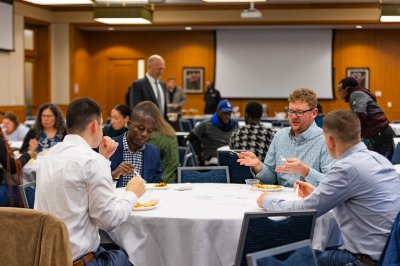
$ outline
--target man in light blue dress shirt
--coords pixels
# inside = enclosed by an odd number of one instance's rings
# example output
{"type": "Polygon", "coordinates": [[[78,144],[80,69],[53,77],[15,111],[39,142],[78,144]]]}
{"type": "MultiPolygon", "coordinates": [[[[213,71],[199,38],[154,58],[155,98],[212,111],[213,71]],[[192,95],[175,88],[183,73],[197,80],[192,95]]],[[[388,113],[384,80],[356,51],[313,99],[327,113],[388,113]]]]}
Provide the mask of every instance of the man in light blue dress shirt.
{"type": "Polygon", "coordinates": [[[290,123],[290,127],[283,128],[275,134],[263,163],[251,152],[244,152],[240,153],[238,162],[243,165],[251,166],[253,173],[264,183],[269,184],[273,184],[277,183],[284,186],[293,187],[295,180],[302,180],[317,186],[331,166],[333,160],[327,152],[324,142],[322,131],[315,123],[314,120],[318,113],[317,106],[318,101],[315,92],[309,89],[304,88],[293,91],[288,98],[289,106],[285,109],[290,123]]]}
{"type": "Polygon", "coordinates": [[[261,194],[257,202],[259,206],[269,211],[316,209],[319,217],[333,208],[334,215],[342,233],[344,244],[344,249],[327,251],[321,253],[318,257],[319,265],[344,265],[350,263],[356,264],[360,262],[369,265],[375,265],[381,254],[390,232],[394,220],[400,209],[400,179],[393,166],[384,156],[369,150],[361,140],[361,129],[359,120],[352,112],[342,110],[338,110],[330,113],[324,117],[323,130],[327,149],[333,158],[337,159],[317,188],[306,182],[296,181],[300,190],[299,195],[305,197],[305,200],[289,201],[271,198],[265,193],[261,194]]]}

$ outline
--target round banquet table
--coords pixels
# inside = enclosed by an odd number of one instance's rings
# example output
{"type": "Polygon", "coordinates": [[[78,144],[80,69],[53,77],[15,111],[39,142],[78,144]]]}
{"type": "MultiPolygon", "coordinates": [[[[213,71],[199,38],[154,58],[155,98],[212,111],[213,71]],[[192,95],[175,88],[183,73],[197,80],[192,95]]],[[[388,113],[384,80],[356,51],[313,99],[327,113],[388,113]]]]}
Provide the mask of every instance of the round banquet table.
{"type": "MultiPolygon", "coordinates": [[[[261,191],[250,190],[247,185],[235,184],[191,184],[194,189],[181,191],[175,189],[186,184],[169,184],[167,190],[149,190],[138,200],[143,203],[151,198],[159,198],[159,202],[155,209],[144,211],[133,211],[127,221],[110,233],[111,238],[128,253],[131,262],[136,266],[156,265],[160,266],[167,265],[176,266],[233,265],[241,229],[244,212],[264,212],[256,205],[256,200],[261,191]]],[[[329,212],[317,219],[313,244],[315,249],[324,249],[329,240],[331,234],[340,234],[333,217],[332,212],[329,212]]],[[[297,199],[292,188],[283,188],[282,192],[269,192],[268,197],[283,198],[289,200],[297,199]]],[[[116,188],[117,194],[122,194],[125,188],[116,188]]],[[[152,184],[147,184],[147,187],[152,187],[152,184]]]]}

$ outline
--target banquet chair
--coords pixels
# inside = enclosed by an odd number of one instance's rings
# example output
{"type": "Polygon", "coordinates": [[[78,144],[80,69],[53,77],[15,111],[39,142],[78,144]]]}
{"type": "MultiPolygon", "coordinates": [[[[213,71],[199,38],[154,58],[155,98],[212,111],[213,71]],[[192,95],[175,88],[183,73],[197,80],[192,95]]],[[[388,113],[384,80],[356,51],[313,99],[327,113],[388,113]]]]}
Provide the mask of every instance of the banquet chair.
{"type": "Polygon", "coordinates": [[[316,216],[316,210],[303,210],[299,211],[254,213],[245,213],[244,215],[235,262],[235,266],[247,266],[247,254],[285,245],[308,239],[312,240],[316,216]]]}
{"type": "Polygon", "coordinates": [[[316,257],[310,240],[304,240],[291,244],[285,245],[270,249],[253,253],[247,255],[247,261],[249,266],[290,266],[294,265],[299,266],[316,266],[318,265],[316,257]]]}
{"type": "Polygon", "coordinates": [[[250,167],[242,165],[240,165],[237,161],[238,158],[236,153],[232,151],[217,151],[218,162],[220,166],[227,166],[229,170],[230,182],[233,183],[238,183],[243,184],[245,183],[245,179],[249,179],[254,178],[252,173],[251,172],[250,167]]]}
{"type": "Polygon", "coordinates": [[[27,183],[19,186],[20,187],[20,191],[24,207],[27,208],[33,209],[34,207],[35,197],[36,181],[32,181],[34,182],[27,183]]]}
{"type": "Polygon", "coordinates": [[[180,119],[179,121],[181,130],[184,132],[191,132],[191,131],[193,128],[192,124],[189,120],[185,119],[180,119]]]}
{"type": "Polygon", "coordinates": [[[400,212],[399,212],[392,226],[391,232],[389,236],[386,244],[377,265],[380,266],[387,266],[400,265],[400,212]]]}
{"type": "Polygon", "coordinates": [[[397,144],[392,157],[391,160],[392,164],[400,164],[400,143],[397,144]]]}
{"type": "Polygon", "coordinates": [[[188,159],[186,156],[186,155],[191,152],[189,152],[189,148],[187,147],[183,147],[179,146],[178,148],[179,152],[179,158],[180,166],[186,166],[188,159]]]}
{"type": "Polygon", "coordinates": [[[0,246],[1,250],[0,255],[0,265],[20,265],[43,266],[51,266],[55,265],[60,266],[68,266],[72,265],[72,255],[68,231],[66,225],[59,219],[47,212],[21,208],[0,208],[0,233],[1,237],[0,246]]]}
{"type": "Polygon", "coordinates": [[[189,149],[190,153],[190,157],[188,153],[187,156],[189,156],[187,166],[199,166],[199,165],[196,153],[195,154],[195,150],[193,146],[189,141],[187,144],[187,145],[189,149]]]}
{"type": "Polygon", "coordinates": [[[228,170],[227,166],[211,166],[209,167],[178,167],[178,183],[230,183],[230,179],[228,170]]]}

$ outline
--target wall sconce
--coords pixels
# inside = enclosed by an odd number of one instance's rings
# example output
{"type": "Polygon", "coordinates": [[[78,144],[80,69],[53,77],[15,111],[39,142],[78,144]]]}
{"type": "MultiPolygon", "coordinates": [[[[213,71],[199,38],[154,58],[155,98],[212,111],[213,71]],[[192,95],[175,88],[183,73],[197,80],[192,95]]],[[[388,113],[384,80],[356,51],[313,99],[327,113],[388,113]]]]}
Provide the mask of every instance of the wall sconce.
{"type": "Polygon", "coordinates": [[[382,5],[381,8],[381,14],[380,21],[383,22],[400,22],[400,5],[390,4],[386,4],[388,5],[382,5]]]}
{"type": "Polygon", "coordinates": [[[141,7],[94,7],[94,20],[102,23],[109,24],[152,24],[152,11],[141,7]]]}

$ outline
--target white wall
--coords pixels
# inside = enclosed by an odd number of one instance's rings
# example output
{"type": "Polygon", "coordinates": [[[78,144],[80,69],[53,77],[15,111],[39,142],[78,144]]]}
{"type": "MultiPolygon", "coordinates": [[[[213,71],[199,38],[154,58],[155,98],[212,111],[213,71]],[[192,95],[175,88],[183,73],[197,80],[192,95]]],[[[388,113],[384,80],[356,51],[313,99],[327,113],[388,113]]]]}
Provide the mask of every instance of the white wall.
{"type": "Polygon", "coordinates": [[[69,80],[70,76],[69,43],[69,23],[62,23],[54,24],[54,15],[52,12],[23,4],[24,3],[14,2],[14,25],[15,51],[11,52],[0,52],[0,105],[24,105],[24,52],[23,41],[24,17],[27,17],[52,23],[50,32],[51,40],[51,50],[50,54],[51,66],[51,73],[49,73],[51,81],[51,101],[56,104],[69,104],[69,80]]]}
{"type": "Polygon", "coordinates": [[[19,15],[14,15],[14,31],[15,51],[11,52],[0,52],[0,105],[24,105],[24,86],[23,82],[24,78],[23,74],[24,64],[23,33],[24,25],[24,18],[19,15]]]}

